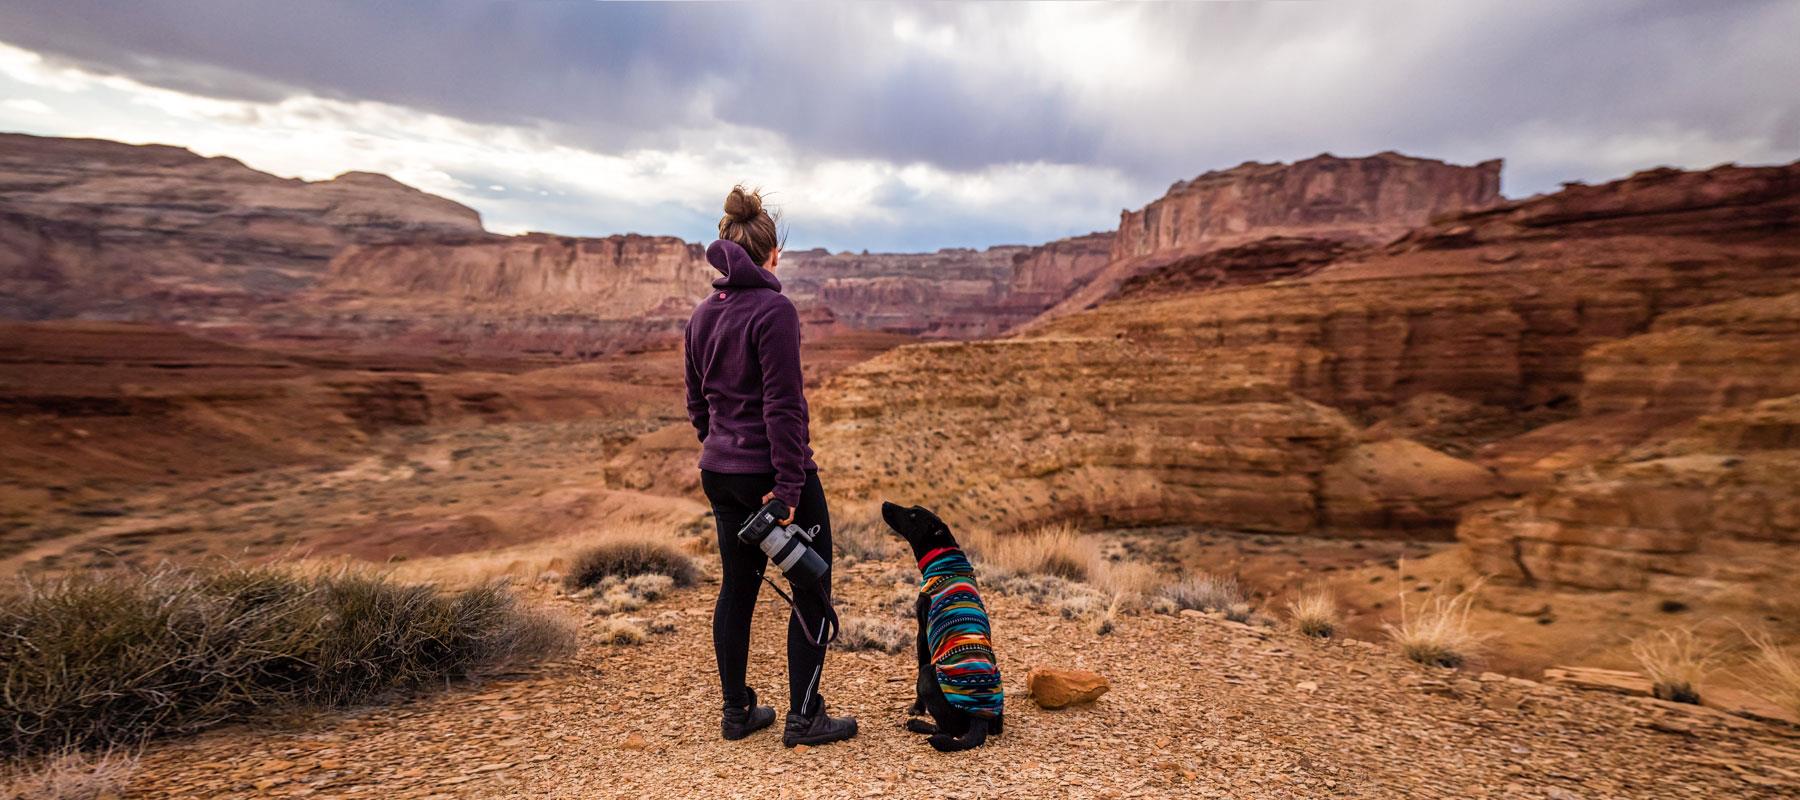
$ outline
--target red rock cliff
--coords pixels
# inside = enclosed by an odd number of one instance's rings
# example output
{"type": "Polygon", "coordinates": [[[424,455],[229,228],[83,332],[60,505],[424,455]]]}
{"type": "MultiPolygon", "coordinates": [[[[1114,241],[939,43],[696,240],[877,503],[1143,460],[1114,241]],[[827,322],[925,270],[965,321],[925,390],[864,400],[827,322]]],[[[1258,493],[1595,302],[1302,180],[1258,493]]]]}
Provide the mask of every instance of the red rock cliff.
{"type": "Polygon", "coordinates": [[[1442,214],[1486,207],[1499,201],[1500,160],[1490,160],[1470,167],[1385,152],[1362,158],[1340,158],[1327,154],[1289,164],[1250,162],[1174,184],[1166,194],[1138,211],[1122,211],[1118,232],[1112,242],[1111,263],[1087,285],[1051,310],[1052,317],[1091,307],[1135,275],[1183,258],[1272,236],[1304,237],[1367,244],[1383,243],[1442,214]]]}

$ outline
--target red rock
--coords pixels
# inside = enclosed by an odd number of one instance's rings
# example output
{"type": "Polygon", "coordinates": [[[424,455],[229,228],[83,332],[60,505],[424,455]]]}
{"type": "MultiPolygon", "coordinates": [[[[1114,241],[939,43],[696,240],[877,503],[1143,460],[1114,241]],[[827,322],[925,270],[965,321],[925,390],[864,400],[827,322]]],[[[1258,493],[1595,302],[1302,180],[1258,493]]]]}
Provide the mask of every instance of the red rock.
{"type": "Polygon", "coordinates": [[[1100,674],[1086,670],[1037,667],[1028,672],[1027,682],[1031,700],[1044,709],[1058,709],[1094,701],[1111,689],[1109,681],[1100,674]]]}

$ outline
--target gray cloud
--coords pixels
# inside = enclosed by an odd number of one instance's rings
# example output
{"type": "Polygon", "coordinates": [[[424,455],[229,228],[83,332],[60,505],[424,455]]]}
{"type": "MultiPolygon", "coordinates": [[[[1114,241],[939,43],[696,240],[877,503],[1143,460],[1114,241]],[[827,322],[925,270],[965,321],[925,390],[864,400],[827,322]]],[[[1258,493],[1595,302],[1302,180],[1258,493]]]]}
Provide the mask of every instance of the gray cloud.
{"type": "MultiPolygon", "coordinates": [[[[201,95],[266,101],[297,94],[398,104],[476,122],[535,126],[566,144],[602,152],[664,147],[695,132],[750,129],[774,135],[800,159],[862,158],[966,172],[996,165],[1042,162],[1111,168],[1146,188],[1246,160],[1294,159],[1327,150],[1348,156],[1390,149],[1463,161],[1507,157],[1506,190],[1515,195],[1547,190],[1566,178],[1596,180],[1664,162],[1703,167],[1715,160],[1784,161],[1800,155],[1800,103],[1792,84],[1800,69],[1800,4],[1780,0],[1729,2],[1215,4],[1091,7],[679,4],[245,2],[241,0],[15,0],[0,6],[0,40],[92,69],[201,95]]],[[[892,236],[923,243],[926,236],[982,237],[963,223],[919,223],[892,236]]],[[[901,220],[930,200],[897,195],[880,199],[901,220]]],[[[995,242],[1032,226],[985,218],[995,242]]]]}

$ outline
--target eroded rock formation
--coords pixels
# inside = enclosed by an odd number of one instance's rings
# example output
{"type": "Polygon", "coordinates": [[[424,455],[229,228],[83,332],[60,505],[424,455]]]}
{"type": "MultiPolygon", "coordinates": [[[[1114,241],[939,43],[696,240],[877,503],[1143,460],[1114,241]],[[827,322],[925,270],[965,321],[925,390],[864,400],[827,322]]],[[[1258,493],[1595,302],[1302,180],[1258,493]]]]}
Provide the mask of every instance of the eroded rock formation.
{"type": "Polygon", "coordinates": [[[1584,417],[1582,404],[1662,407],[1673,415],[1749,402],[1789,388],[1774,354],[1800,351],[1779,341],[1787,299],[1729,303],[1789,291],[1800,274],[1799,165],[1773,168],[1721,168],[1702,173],[1660,171],[1445,219],[1387,246],[1342,254],[1328,265],[1304,264],[1289,277],[1249,286],[1206,289],[1231,273],[1228,259],[1208,269],[1170,272],[1129,295],[1035,327],[1021,339],[902,348],[846,372],[815,400],[817,449],[837,488],[852,495],[941,504],[956,520],[1004,527],[1063,519],[1094,524],[1191,523],[1267,531],[1448,536],[1466,503],[1528,487],[1629,444],[1579,450],[1569,443],[1644,431],[1642,420],[1616,424],[1606,412],[1584,417]],[[1735,340],[1696,358],[1716,375],[1743,374],[1727,382],[1682,380],[1683,366],[1637,366],[1625,337],[1685,335],[1710,320],[1730,320],[1735,340]],[[1518,437],[1540,470],[1506,470],[1520,427],[1567,425],[1560,445],[1518,437]],[[1450,409],[1440,425],[1406,409],[1426,399],[1450,409]],[[1637,400],[1621,399],[1621,386],[1648,387],[1637,400]],[[1544,471],[1544,453],[1564,460],[1544,471]]]}
{"type": "Polygon", "coordinates": [[[1361,158],[1340,158],[1326,154],[1289,164],[1251,162],[1177,183],[1161,198],[1136,211],[1123,211],[1112,247],[1110,264],[1088,284],[1052,309],[1055,317],[1093,306],[1131,277],[1181,259],[1274,236],[1300,237],[1369,245],[1383,243],[1439,216],[1489,206],[1499,201],[1499,159],[1465,167],[1388,152],[1361,158]]]}
{"type": "Polygon", "coordinates": [[[478,233],[482,230],[477,212],[452,201],[413,189],[379,174],[350,172],[328,181],[311,182],[275,177],[226,157],[205,158],[178,147],[0,134],[0,252],[0,288],[9,300],[0,312],[14,317],[41,318],[75,315],[184,319],[224,306],[282,297],[309,286],[324,270],[329,259],[346,245],[478,233]]]}

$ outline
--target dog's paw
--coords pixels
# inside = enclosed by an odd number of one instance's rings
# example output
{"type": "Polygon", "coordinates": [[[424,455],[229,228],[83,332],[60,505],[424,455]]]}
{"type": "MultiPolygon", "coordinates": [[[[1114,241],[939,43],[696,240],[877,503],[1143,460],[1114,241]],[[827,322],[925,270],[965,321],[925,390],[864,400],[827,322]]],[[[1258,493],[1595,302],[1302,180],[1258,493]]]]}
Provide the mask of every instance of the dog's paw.
{"type": "Polygon", "coordinates": [[[938,733],[929,737],[928,742],[937,752],[950,752],[965,749],[962,744],[954,737],[947,734],[938,733]]]}
{"type": "Polygon", "coordinates": [[[936,735],[939,731],[938,727],[933,723],[920,719],[909,719],[905,724],[905,729],[910,732],[917,734],[936,735]]]}
{"type": "Polygon", "coordinates": [[[921,716],[926,713],[925,702],[923,698],[919,698],[907,709],[907,713],[912,716],[921,716]]]}

